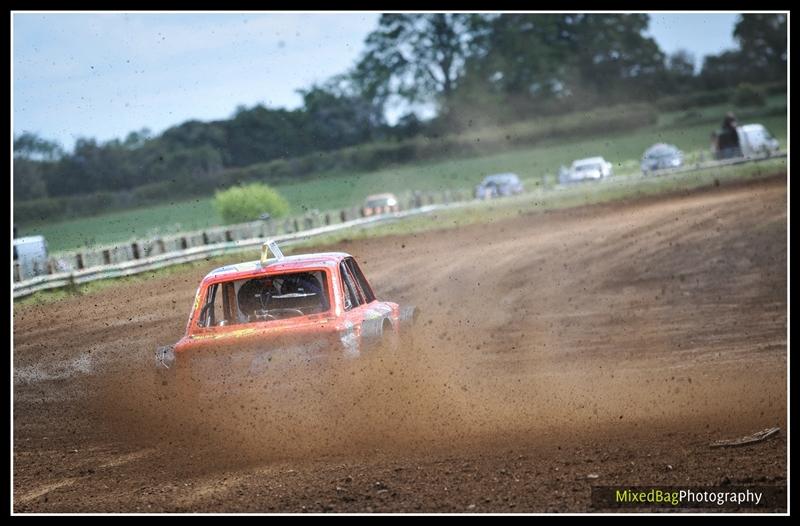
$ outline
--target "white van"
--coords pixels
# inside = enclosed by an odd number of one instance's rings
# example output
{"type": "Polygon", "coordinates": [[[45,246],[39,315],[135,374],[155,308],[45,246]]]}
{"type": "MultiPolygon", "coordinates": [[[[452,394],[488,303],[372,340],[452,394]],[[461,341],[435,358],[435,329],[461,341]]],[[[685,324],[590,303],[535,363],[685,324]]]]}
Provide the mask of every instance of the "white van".
{"type": "Polygon", "coordinates": [[[20,278],[24,280],[43,274],[47,274],[48,253],[47,244],[45,238],[40,235],[17,238],[13,239],[13,257],[14,263],[18,263],[20,268],[20,278]]]}
{"type": "Polygon", "coordinates": [[[762,124],[747,124],[737,127],[737,131],[739,138],[740,148],[744,157],[752,157],[769,155],[779,150],[779,143],[762,124]]]}

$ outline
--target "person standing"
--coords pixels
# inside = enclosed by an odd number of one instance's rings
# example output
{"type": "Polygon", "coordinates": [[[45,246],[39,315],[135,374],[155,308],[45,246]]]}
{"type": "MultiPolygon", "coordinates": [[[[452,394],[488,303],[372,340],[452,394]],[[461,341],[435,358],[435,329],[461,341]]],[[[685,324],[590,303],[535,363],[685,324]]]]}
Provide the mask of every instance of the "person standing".
{"type": "Polygon", "coordinates": [[[717,159],[728,159],[742,156],[737,127],[737,122],[734,114],[729,112],[725,117],[722,124],[722,128],[717,136],[717,159]]]}

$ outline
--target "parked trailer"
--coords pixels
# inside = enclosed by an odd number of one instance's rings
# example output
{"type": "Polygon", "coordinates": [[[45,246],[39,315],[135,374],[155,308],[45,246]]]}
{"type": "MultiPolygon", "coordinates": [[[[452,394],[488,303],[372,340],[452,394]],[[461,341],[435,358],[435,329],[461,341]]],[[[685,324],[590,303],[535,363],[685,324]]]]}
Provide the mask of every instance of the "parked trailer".
{"type": "Polygon", "coordinates": [[[48,253],[47,244],[45,238],[40,235],[17,238],[13,239],[13,255],[14,263],[19,265],[20,279],[26,279],[41,275],[48,273],[48,253]]]}
{"type": "Polygon", "coordinates": [[[735,127],[736,135],[736,144],[723,147],[722,141],[725,131],[713,132],[712,150],[715,159],[719,160],[735,158],[745,158],[749,159],[773,155],[779,152],[780,144],[762,124],[755,123],[735,127]]]}

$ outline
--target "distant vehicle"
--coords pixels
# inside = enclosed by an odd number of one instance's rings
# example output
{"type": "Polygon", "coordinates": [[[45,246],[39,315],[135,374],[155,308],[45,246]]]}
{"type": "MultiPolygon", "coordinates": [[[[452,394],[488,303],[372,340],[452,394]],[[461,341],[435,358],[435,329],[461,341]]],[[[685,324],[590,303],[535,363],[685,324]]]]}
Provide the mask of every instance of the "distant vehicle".
{"type": "Polygon", "coordinates": [[[397,212],[399,211],[399,202],[396,196],[391,193],[383,193],[368,196],[362,209],[362,216],[365,217],[384,213],[397,212]]]}
{"type": "Polygon", "coordinates": [[[647,149],[644,153],[641,162],[641,169],[644,174],[666,169],[675,168],[682,166],[684,157],[683,152],[673,145],[658,143],[647,149]]]}
{"type": "Polygon", "coordinates": [[[748,124],[735,127],[738,140],[738,147],[732,147],[724,148],[720,146],[721,137],[719,132],[714,133],[714,141],[712,145],[712,149],[715,159],[737,158],[742,157],[747,158],[765,156],[771,155],[779,150],[780,144],[764,126],[760,124],[748,124]]]}
{"type": "Polygon", "coordinates": [[[613,175],[612,164],[599,156],[572,161],[570,169],[560,174],[560,184],[566,184],[590,180],[601,180],[613,175]]]}
{"type": "Polygon", "coordinates": [[[475,198],[480,199],[485,199],[515,195],[523,192],[524,188],[518,176],[513,173],[501,173],[486,176],[480,184],[476,186],[474,194],[475,198]]]}
{"type": "Polygon", "coordinates": [[[19,264],[21,278],[26,279],[47,273],[48,251],[47,244],[45,238],[40,235],[17,238],[13,239],[13,258],[14,262],[19,264]]]}
{"type": "Polygon", "coordinates": [[[771,154],[778,151],[780,146],[779,143],[763,125],[759,124],[747,124],[737,127],[737,131],[741,150],[744,157],[752,157],[771,154]]]}

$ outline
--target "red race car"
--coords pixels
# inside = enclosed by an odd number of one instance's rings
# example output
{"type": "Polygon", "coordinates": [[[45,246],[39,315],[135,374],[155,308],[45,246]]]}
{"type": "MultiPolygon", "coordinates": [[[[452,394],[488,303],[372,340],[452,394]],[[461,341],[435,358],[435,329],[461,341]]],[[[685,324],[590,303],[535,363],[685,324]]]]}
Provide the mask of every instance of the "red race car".
{"type": "MultiPolygon", "coordinates": [[[[214,270],[205,276],[198,288],[184,336],[176,344],[159,348],[156,352],[156,364],[167,382],[175,370],[185,370],[212,353],[228,365],[239,365],[251,372],[263,358],[263,351],[309,355],[334,354],[355,357],[368,348],[393,348],[406,342],[417,312],[414,307],[401,308],[397,303],[379,301],[354,258],[345,252],[284,256],[274,241],[262,245],[261,260],[225,266],[214,270]],[[271,250],[274,258],[267,257],[271,250]]],[[[215,371],[213,365],[206,373],[215,371]]]]}

